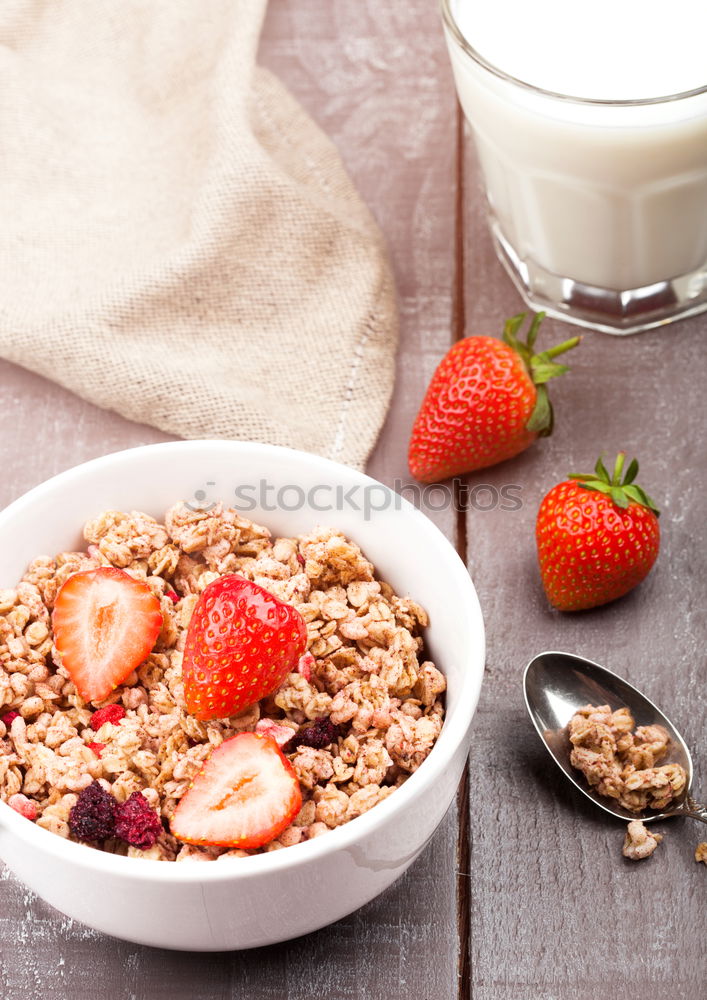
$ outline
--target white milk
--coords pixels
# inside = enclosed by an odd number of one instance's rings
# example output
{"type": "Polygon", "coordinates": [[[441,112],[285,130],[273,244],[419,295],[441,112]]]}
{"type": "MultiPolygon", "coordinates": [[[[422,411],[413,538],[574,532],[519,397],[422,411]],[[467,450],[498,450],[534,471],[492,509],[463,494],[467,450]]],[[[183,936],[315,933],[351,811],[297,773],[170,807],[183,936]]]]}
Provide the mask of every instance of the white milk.
{"type": "MultiPolygon", "coordinates": [[[[460,101],[474,131],[496,228],[523,264],[600,289],[627,291],[692,274],[691,294],[703,294],[707,288],[707,94],[635,106],[611,106],[566,100],[511,83],[478,64],[461,46],[447,26],[447,34],[460,101]]],[[[450,0],[453,17],[471,47],[494,67],[533,86],[583,99],[620,101],[659,98],[707,86],[707,0],[450,0]]]]}

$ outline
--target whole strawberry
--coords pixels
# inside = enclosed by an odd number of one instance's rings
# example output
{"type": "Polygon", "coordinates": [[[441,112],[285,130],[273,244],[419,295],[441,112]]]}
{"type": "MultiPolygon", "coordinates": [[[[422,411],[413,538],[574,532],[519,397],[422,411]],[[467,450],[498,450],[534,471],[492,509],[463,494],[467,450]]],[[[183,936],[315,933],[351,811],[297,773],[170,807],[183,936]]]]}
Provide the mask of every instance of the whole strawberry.
{"type": "Polygon", "coordinates": [[[619,452],[611,478],[600,457],[593,475],[574,475],[552,488],[542,501],[537,515],[536,536],[541,576],[545,592],[552,605],[563,611],[583,610],[607,603],[626,594],[647,576],[658,556],[660,535],[655,502],[634,482],[639,466],[634,458],[622,480],[625,455],[619,452]]]}
{"type": "Polygon", "coordinates": [[[550,435],[553,424],[553,413],[545,383],[567,371],[567,366],[554,362],[554,358],[577,345],[581,338],[575,337],[542,353],[534,354],[535,341],[544,312],[533,317],[525,344],[517,336],[526,316],[524,312],[506,321],[503,340],[484,336],[468,337],[456,343],[440,363],[433,376],[413,427],[408,456],[410,471],[421,482],[431,482],[483,468],[513,457],[528,447],[537,437],[550,435]]]}
{"type": "Polygon", "coordinates": [[[226,718],[237,714],[278,688],[288,673],[296,669],[298,661],[306,649],[307,628],[299,612],[258,585],[236,574],[228,574],[209,584],[199,598],[189,624],[183,656],[182,671],[187,712],[201,720],[226,718]]]}

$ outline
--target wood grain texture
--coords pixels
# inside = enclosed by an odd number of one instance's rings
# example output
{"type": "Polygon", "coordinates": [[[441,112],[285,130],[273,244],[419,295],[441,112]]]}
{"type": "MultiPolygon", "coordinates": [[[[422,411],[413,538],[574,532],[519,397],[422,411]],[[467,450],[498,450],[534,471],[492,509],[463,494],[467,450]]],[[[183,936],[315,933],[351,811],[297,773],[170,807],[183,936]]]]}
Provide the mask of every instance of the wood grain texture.
{"type": "Polygon", "coordinates": [[[0,406],[6,418],[1,441],[2,473],[0,477],[0,508],[4,506],[34,486],[59,472],[93,458],[129,447],[169,440],[169,436],[154,428],[133,423],[115,414],[98,408],[42,377],[0,359],[0,406]]]}
{"type": "MultiPolygon", "coordinates": [[[[396,391],[391,413],[368,469],[384,482],[409,484],[405,446],[413,417],[433,369],[452,341],[456,152],[456,115],[453,88],[434,3],[418,0],[388,10],[371,0],[308,0],[307,4],[272,0],[261,45],[261,60],[278,74],[337,145],[355,181],[379,221],[389,245],[400,295],[401,335],[396,391]]],[[[430,845],[403,879],[362,910],[332,927],[298,941],[252,952],[213,955],[181,954],[138,947],[101,936],[61,916],[25,890],[4,870],[0,876],[0,997],[27,1000],[51,995],[52,1000],[92,1000],[102,995],[121,1000],[251,997],[256,1000],[310,1000],[315,996],[356,1000],[413,996],[425,1000],[457,995],[457,810],[453,807],[430,845]]],[[[167,437],[91,406],[41,378],[6,364],[0,364],[0,398],[12,433],[3,435],[2,456],[6,474],[0,481],[0,505],[8,502],[36,483],[87,458],[167,437]]],[[[422,494],[418,502],[453,540],[458,529],[454,510],[428,511],[422,494]]]]}
{"type": "MultiPolygon", "coordinates": [[[[704,942],[707,870],[693,861],[694,847],[707,833],[702,823],[675,819],[659,825],[666,838],[652,859],[637,864],[621,858],[624,824],[604,816],[570,788],[544,750],[524,712],[521,673],[531,657],[545,648],[584,654],[625,676],[657,702],[681,729],[695,757],[695,790],[707,797],[706,745],[707,719],[705,633],[707,622],[707,532],[703,486],[707,462],[702,436],[706,424],[707,316],[668,328],[625,338],[589,332],[568,360],[572,372],[551,386],[557,421],[555,433],[516,459],[469,479],[471,483],[520,486],[521,510],[471,511],[468,520],[468,565],[478,588],[487,627],[487,671],[470,758],[470,803],[472,893],[471,938],[474,1000],[577,1000],[595,997],[661,995],[673,999],[701,996],[707,976],[704,942]],[[611,459],[621,447],[641,460],[640,481],[661,505],[662,548],[655,571],[635,592],[608,607],[569,616],[550,610],[542,592],[535,558],[534,525],[538,504],[549,488],[571,471],[590,471],[602,449],[611,459]]],[[[479,194],[466,200],[467,333],[499,333],[504,318],[521,310],[522,303],[492,251],[479,194]]],[[[546,321],[540,346],[562,341],[573,331],[564,323],[546,321]]],[[[480,191],[474,151],[468,145],[465,169],[467,189],[480,191]]]]}

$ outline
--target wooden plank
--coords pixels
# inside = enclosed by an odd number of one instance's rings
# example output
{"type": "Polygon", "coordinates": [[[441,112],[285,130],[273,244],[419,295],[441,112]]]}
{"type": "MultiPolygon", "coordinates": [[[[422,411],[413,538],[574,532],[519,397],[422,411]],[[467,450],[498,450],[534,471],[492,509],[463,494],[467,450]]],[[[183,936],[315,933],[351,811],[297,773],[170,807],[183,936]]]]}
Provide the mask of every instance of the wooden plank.
{"type": "MultiPolygon", "coordinates": [[[[371,473],[389,484],[408,483],[406,445],[413,418],[432,370],[450,343],[454,254],[455,117],[453,91],[435,5],[422,0],[387,8],[370,0],[311,0],[306,5],[293,1],[270,4],[261,51],[263,62],[277,72],[338,146],[351,173],[384,230],[391,251],[401,302],[401,345],[393,409],[370,464],[371,473]]],[[[456,917],[457,813],[453,807],[435,838],[406,876],[377,900],[336,925],[299,941],[253,952],[216,955],[183,954],[146,949],[100,936],[62,917],[24,890],[4,871],[0,876],[0,995],[25,1000],[45,995],[50,981],[52,1000],[93,1000],[100,995],[128,999],[250,996],[270,1000],[325,998],[450,998],[456,995],[457,955],[456,917]]],[[[166,439],[165,435],[94,408],[44,380],[9,365],[0,365],[0,397],[12,435],[4,435],[0,505],[53,473],[91,457],[128,446],[166,439]]],[[[451,539],[456,536],[456,513],[450,508],[431,514],[451,539]]]]}
{"type": "MultiPolygon", "coordinates": [[[[270,5],[265,35],[264,61],[280,75],[333,140],[382,229],[390,249],[399,297],[402,330],[395,391],[388,420],[367,469],[372,475],[414,497],[453,541],[456,534],[456,515],[451,507],[434,512],[425,501],[427,494],[413,486],[406,464],[407,441],[414,416],[434,367],[449,347],[454,274],[455,113],[453,91],[436,10],[422,0],[400,7],[348,0],[333,5],[307,4],[270,5]]],[[[360,913],[317,935],[317,981],[312,981],[310,941],[283,948],[289,966],[288,997],[330,996],[421,997],[455,996],[457,955],[455,921],[456,810],[452,810],[433,842],[405,878],[360,913]]]]}
{"type": "MultiPolygon", "coordinates": [[[[471,511],[468,517],[468,563],[480,594],[488,635],[487,672],[470,760],[471,896],[471,947],[473,1000],[579,1000],[586,997],[665,995],[674,999],[701,996],[707,974],[703,935],[706,870],[692,859],[695,844],[706,837],[704,826],[685,819],[660,824],[666,839],[652,859],[637,864],[621,858],[624,825],[602,814],[569,788],[540,744],[524,711],[521,688],[522,668],[535,653],[550,648],[579,652],[626,676],[667,711],[696,753],[695,789],[705,796],[707,769],[699,755],[707,723],[704,642],[707,614],[706,533],[702,489],[707,463],[702,437],[707,414],[706,316],[670,328],[622,338],[589,332],[570,360],[572,372],[551,387],[557,415],[556,433],[517,459],[469,478],[471,483],[520,487],[521,510],[471,511]],[[621,447],[640,457],[642,484],[662,505],[662,552],[651,578],[624,600],[589,613],[565,615],[549,610],[539,582],[534,549],[534,520],[543,493],[569,472],[590,470],[602,449],[612,458],[621,447]]],[[[464,181],[469,193],[465,220],[467,333],[498,333],[504,318],[520,310],[521,301],[494,255],[484,220],[475,158],[468,148],[464,181]]],[[[546,321],[545,344],[561,341],[572,332],[566,324],[546,321]]]]}
{"type": "Polygon", "coordinates": [[[0,478],[0,508],[47,478],[90,459],[129,447],[169,440],[169,436],[153,428],[133,423],[115,414],[98,408],[44,378],[0,359],[0,404],[6,422],[2,438],[2,474],[0,478]]]}

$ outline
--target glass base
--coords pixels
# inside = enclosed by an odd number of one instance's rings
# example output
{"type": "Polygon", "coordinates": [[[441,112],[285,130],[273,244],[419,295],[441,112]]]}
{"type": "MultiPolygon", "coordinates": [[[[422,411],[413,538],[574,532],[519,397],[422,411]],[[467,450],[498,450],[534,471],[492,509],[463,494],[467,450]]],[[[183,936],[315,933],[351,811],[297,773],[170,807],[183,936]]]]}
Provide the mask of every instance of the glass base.
{"type": "Polygon", "coordinates": [[[496,252],[516,287],[529,306],[534,309],[576,325],[616,335],[630,334],[662,326],[707,311],[707,267],[678,278],[644,287],[621,292],[583,284],[547,271],[532,261],[520,258],[503,235],[497,221],[491,217],[490,224],[496,252]]]}

